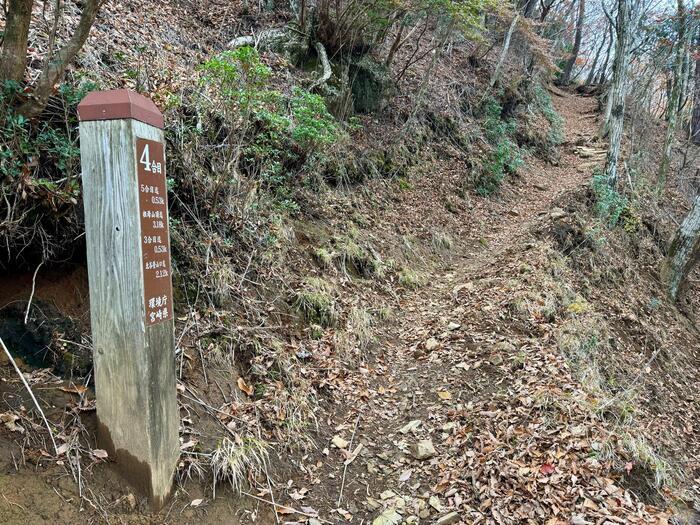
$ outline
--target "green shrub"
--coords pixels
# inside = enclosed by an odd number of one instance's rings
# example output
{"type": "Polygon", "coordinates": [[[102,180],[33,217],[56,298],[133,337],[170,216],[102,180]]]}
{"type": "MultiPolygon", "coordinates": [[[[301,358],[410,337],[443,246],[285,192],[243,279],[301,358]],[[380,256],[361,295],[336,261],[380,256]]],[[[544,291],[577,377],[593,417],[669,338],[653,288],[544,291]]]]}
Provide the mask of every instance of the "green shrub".
{"type": "Polygon", "coordinates": [[[411,289],[415,289],[421,287],[425,282],[425,277],[421,274],[413,270],[405,268],[400,271],[398,276],[400,284],[406,288],[411,289]]]}
{"type": "Polygon", "coordinates": [[[545,88],[540,83],[536,83],[533,88],[534,99],[537,107],[541,112],[550,124],[550,128],[547,137],[551,146],[558,146],[564,141],[564,131],[563,127],[564,123],[563,119],[553,107],[551,96],[545,88]]]}
{"type": "Polygon", "coordinates": [[[222,108],[223,121],[211,140],[229,140],[233,156],[221,164],[239,166],[246,175],[261,181],[281,208],[294,212],[298,209],[290,189],[290,179],[299,173],[299,167],[312,159],[321,146],[333,144],[341,137],[341,129],[334,117],[330,114],[322,97],[297,87],[288,95],[269,88],[269,81],[273,71],[263,63],[257,51],[248,45],[234,50],[218,54],[202,65],[202,85],[210,90],[216,105],[211,109],[222,108]]]}
{"type": "Polygon", "coordinates": [[[339,128],[334,118],[329,112],[322,97],[299,88],[294,88],[291,106],[293,121],[291,135],[292,139],[302,148],[311,151],[322,145],[332,144],[338,138],[339,128]]]}
{"type": "Polygon", "coordinates": [[[620,223],[621,217],[627,212],[629,204],[628,199],[609,186],[606,178],[598,169],[594,173],[592,181],[592,187],[595,198],[594,209],[596,213],[608,226],[613,227],[620,223]]]}
{"type": "Polygon", "coordinates": [[[312,324],[316,324],[322,327],[330,327],[336,325],[338,319],[332,285],[320,278],[310,277],[303,282],[301,289],[296,292],[292,305],[295,310],[308,322],[312,324]]]}
{"type": "Polygon", "coordinates": [[[217,86],[217,95],[232,102],[236,105],[236,109],[245,111],[255,107],[263,100],[268,92],[264,89],[268,80],[272,73],[270,68],[261,62],[258,52],[252,46],[244,46],[234,50],[222,52],[205,62],[201,67],[203,73],[202,82],[217,86]]]}
{"type": "Polygon", "coordinates": [[[497,192],[506,175],[516,173],[518,169],[523,163],[522,154],[517,144],[513,141],[512,136],[515,130],[515,123],[511,121],[505,121],[501,118],[502,106],[492,97],[487,97],[483,108],[485,116],[483,126],[484,135],[493,148],[482,165],[480,170],[477,174],[474,182],[476,191],[479,195],[486,196],[497,192]]]}

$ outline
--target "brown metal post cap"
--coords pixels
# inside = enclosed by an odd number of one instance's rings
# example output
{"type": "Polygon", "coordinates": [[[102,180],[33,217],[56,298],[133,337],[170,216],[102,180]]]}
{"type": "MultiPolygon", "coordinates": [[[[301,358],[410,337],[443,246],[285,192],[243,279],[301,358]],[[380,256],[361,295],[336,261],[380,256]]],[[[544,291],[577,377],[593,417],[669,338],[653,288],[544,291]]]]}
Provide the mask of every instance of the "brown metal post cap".
{"type": "Polygon", "coordinates": [[[153,101],[135,92],[125,89],[96,91],[90,93],[78,104],[78,115],[80,121],[91,121],[125,119],[134,119],[158,128],[164,129],[164,117],[153,101]]]}

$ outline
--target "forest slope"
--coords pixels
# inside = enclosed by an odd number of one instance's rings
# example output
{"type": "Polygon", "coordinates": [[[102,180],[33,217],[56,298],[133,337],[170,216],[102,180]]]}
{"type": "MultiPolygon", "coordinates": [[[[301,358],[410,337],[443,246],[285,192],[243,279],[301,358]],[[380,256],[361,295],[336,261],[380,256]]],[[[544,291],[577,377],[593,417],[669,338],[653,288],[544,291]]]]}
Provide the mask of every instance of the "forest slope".
{"type": "MultiPolygon", "coordinates": [[[[25,169],[3,187],[3,273],[0,277],[0,332],[48,416],[61,453],[52,454],[49,436],[9,361],[0,363],[0,521],[10,523],[370,523],[380,525],[407,523],[662,523],[691,517],[700,496],[697,478],[699,342],[693,312],[700,300],[697,281],[691,278],[681,310],[669,301],[659,277],[669,234],[688,206],[684,176],[696,152],[677,159],[661,207],[650,199],[633,168],[659,145],[664,125],[633,105],[626,117],[645,138],[625,137],[619,161],[631,187],[623,194],[600,183],[608,142],[599,138],[602,100],[553,87],[553,53],[570,24],[564,9],[550,26],[497,10],[463,32],[442,35],[442,13],[425,12],[425,23],[408,33],[417,38],[393,54],[388,36],[374,48],[358,34],[349,57],[332,47],[333,27],[316,18],[313,36],[326,43],[333,68],[326,86],[322,54],[288,11],[234,2],[131,1],[106,3],[81,54],[39,120],[5,126],[2,139],[25,169]],[[164,510],[151,513],[147,501],[117,476],[95,438],[96,420],[75,104],[87,90],[126,87],[148,94],[165,113],[176,310],[176,353],[181,449],[174,496],[164,510]],[[280,48],[234,46],[238,39],[272,30],[300,35],[280,48]]],[[[37,8],[30,41],[39,56],[48,45],[45,13],[37,8]]],[[[66,31],[76,24],[79,4],[66,3],[66,31]]]]}

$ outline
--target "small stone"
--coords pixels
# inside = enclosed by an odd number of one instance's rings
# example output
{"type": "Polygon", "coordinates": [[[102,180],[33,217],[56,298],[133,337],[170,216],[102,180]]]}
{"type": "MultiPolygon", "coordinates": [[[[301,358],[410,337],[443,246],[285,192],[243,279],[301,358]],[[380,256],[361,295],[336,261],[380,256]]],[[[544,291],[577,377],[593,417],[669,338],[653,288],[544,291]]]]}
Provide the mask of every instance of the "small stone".
{"type": "Polygon", "coordinates": [[[550,217],[554,220],[558,220],[563,218],[567,216],[566,212],[560,208],[556,207],[550,213],[550,217]]]}
{"type": "Polygon", "coordinates": [[[506,341],[505,341],[498,343],[493,347],[497,350],[510,353],[514,353],[516,351],[516,347],[513,344],[506,341]]]}
{"type": "Polygon", "coordinates": [[[309,518],[308,523],[308,525],[322,525],[321,521],[315,518],[309,518]]]}
{"type": "Polygon", "coordinates": [[[344,439],[337,435],[332,438],[332,441],[333,445],[340,449],[345,449],[347,448],[349,443],[344,439]]]}
{"type": "Polygon", "coordinates": [[[410,451],[411,455],[415,458],[419,460],[423,460],[428,459],[434,456],[436,452],[431,439],[421,440],[411,446],[410,451]]]}
{"type": "Polygon", "coordinates": [[[442,512],[442,505],[438,497],[433,495],[434,496],[430,496],[428,503],[432,507],[438,512],[442,512]]]}
{"type": "Polygon", "coordinates": [[[412,420],[398,431],[402,434],[407,434],[408,432],[412,432],[418,429],[418,427],[422,424],[422,420],[412,420]]]}
{"type": "Polygon", "coordinates": [[[456,512],[451,512],[439,518],[435,523],[435,525],[452,525],[458,523],[460,520],[460,515],[456,512]]]}
{"type": "Polygon", "coordinates": [[[428,351],[432,351],[439,347],[439,342],[433,337],[432,337],[425,342],[425,349],[428,351]]]}
{"type": "Polygon", "coordinates": [[[453,331],[457,330],[462,326],[458,323],[454,322],[450,322],[448,325],[448,330],[453,331]]]}
{"type": "Polygon", "coordinates": [[[430,515],[430,510],[427,508],[423,509],[419,512],[419,517],[422,519],[427,519],[430,515]]]}
{"type": "Polygon", "coordinates": [[[380,494],[380,498],[383,500],[387,500],[392,498],[397,497],[397,495],[394,491],[388,490],[386,490],[380,494]]]}

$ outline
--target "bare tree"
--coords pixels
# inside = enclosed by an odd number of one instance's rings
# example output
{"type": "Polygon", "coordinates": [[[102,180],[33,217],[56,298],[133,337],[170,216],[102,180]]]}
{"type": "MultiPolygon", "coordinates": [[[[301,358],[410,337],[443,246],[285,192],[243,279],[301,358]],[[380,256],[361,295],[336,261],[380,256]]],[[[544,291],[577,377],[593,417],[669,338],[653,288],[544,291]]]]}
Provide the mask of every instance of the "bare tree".
{"type": "MultiPolygon", "coordinates": [[[[29,118],[37,116],[43,111],[56,85],[63,77],[66,67],[75,57],[85,43],[98,12],[105,0],[85,0],[77,27],[66,43],[55,52],[53,45],[49,45],[49,51],[44,60],[41,72],[35,84],[30,87],[30,96],[18,109],[19,113],[29,118]]],[[[0,84],[9,79],[20,83],[24,79],[29,25],[30,27],[33,0],[9,0],[5,35],[0,52],[0,84]]],[[[54,24],[53,32],[50,36],[50,42],[55,41],[58,24],[54,24]]],[[[55,7],[57,16],[61,1],[57,1],[55,7]]]]}
{"type": "Polygon", "coordinates": [[[578,57],[580,51],[585,17],[585,0],[578,0],[578,15],[575,35],[574,46],[570,56],[565,65],[560,82],[560,84],[565,86],[570,84],[572,71],[578,57]]]}
{"type": "Polygon", "coordinates": [[[598,84],[602,84],[606,81],[609,61],[611,55],[612,47],[615,41],[614,23],[609,23],[608,28],[609,42],[606,50],[605,59],[599,72],[596,83],[598,84]]]}
{"type": "Polygon", "coordinates": [[[606,158],[605,171],[605,176],[609,185],[614,188],[617,183],[617,170],[624,125],[624,117],[625,97],[627,78],[627,65],[629,57],[629,47],[630,37],[629,33],[630,13],[629,0],[618,0],[618,9],[616,25],[616,33],[617,39],[613,69],[613,78],[608,94],[608,99],[606,113],[606,118],[603,125],[603,134],[609,134],[609,145],[606,158]]]}
{"type": "Polygon", "coordinates": [[[679,298],[690,272],[697,263],[700,252],[700,194],[695,197],[692,208],[682,223],[675,235],[668,253],[662,272],[662,277],[668,294],[675,301],[679,298]]]}
{"type": "MultiPolygon", "coordinates": [[[[691,139],[694,144],[700,145],[700,51],[695,56],[694,90],[694,96],[691,123],[691,139]]],[[[698,30],[698,35],[696,38],[697,46],[700,50],[700,30],[698,30]]]]}
{"type": "Polygon", "coordinates": [[[0,55],[0,85],[6,81],[21,82],[24,77],[29,31],[31,19],[33,0],[8,0],[5,30],[0,55]]]}
{"type": "Polygon", "coordinates": [[[600,45],[597,49],[593,62],[590,67],[588,75],[585,83],[589,85],[594,82],[598,63],[601,53],[601,52],[607,41],[607,30],[605,30],[600,45]]]}
{"type": "Polygon", "coordinates": [[[683,84],[682,78],[683,68],[683,61],[686,54],[686,47],[687,43],[686,34],[686,25],[685,6],[683,0],[677,0],[677,8],[678,38],[676,44],[676,51],[674,65],[670,81],[672,85],[668,98],[667,112],[666,114],[668,122],[662,156],[659,167],[657,185],[657,192],[661,192],[664,187],[670,164],[671,152],[672,147],[675,136],[676,126],[678,119],[678,112],[682,95],[681,91],[683,84]]]}
{"type": "Polygon", "coordinates": [[[521,13],[517,12],[516,13],[512,20],[506,35],[499,59],[492,75],[490,83],[490,88],[494,87],[498,81],[500,76],[500,72],[505,61],[510,45],[511,40],[519,19],[521,13]]]}

